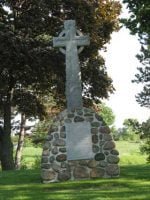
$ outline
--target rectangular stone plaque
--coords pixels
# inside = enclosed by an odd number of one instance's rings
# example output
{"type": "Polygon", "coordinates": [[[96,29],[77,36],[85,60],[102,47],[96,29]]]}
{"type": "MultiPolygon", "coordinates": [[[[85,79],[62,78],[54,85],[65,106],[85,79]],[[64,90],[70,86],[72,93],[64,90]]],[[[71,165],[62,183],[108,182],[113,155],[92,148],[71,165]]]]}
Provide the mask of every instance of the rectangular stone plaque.
{"type": "Polygon", "coordinates": [[[92,145],[91,132],[91,126],[89,122],[79,122],[75,123],[65,123],[66,131],[66,139],[67,155],[67,159],[70,160],[74,160],[89,159],[93,159],[92,145]]]}

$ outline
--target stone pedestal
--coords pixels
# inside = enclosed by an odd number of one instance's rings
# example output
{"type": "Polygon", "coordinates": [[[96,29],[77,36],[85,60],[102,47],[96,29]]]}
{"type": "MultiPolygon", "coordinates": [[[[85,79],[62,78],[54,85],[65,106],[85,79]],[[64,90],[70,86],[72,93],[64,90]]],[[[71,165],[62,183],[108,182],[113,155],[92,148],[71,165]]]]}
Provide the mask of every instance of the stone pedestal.
{"type": "Polygon", "coordinates": [[[119,160],[119,152],[115,149],[115,145],[109,128],[98,114],[90,109],[84,108],[79,110],[78,109],[70,112],[65,111],[61,112],[58,116],[54,121],[48,133],[46,141],[43,148],[41,167],[41,175],[43,183],[57,182],[61,181],[87,179],[98,178],[105,178],[118,177],[120,172],[118,164],[119,160]],[[66,123],[78,123],[80,122],[89,122],[90,124],[91,139],[92,143],[92,147],[93,159],[67,160],[66,131],[66,123]]]}

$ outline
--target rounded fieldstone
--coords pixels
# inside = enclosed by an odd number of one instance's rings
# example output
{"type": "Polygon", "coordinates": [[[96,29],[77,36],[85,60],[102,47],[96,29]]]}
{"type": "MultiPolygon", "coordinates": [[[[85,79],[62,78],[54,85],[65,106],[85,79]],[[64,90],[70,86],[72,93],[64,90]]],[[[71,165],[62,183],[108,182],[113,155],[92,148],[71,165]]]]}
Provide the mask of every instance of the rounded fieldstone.
{"type": "Polygon", "coordinates": [[[52,150],[52,152],[51,150],[52,154],[56,154],[54,155],[58,154],[58,147],[55,146],[52,150]]]}
{"type": "Polygon", "coordinates": [[[56,157],[52,156],[49,158],[49,162],[52,163],[54,162],[55,158],[56,157]]]}
{"type": "Polygon", "coordinates": [[[99,166],[102,167],[106,167],[108,163],[106,161],[102,160],[101,162],[100,160],[99,166]]]}
{"type": "Polygon", "coordinates": [[[93,117],[93,114],[91,113],[85,113],[84,116],[87,117],[93,117]]]}
{"type": "Polygon", "coordinates": [[[84,112],[87,113],[93,113],[93,111],[92,110],[88,108],[84,108],[84,112]]]}
{"type": "Polygon", "coordinates": [[[48,164],[44,163],[42,165],[41,163],[41,168],[46,169],[50,169],[51,168],[51,164],[46,163],[48,164]]]}
{"type": "Polygon", "coordinates": [[[60,132],[65,132],[65,126],[63,126],[60,128],[60,132]]]}
{"type": "Polygon", "coordinates": [[[44,163],[48,163],[48,156],[42,156],[42,158],[41,162],[44,163]]]}
{"type": "Polygon", "coordinates": [[[70,169],[70,168],[69,164],[65,162],[61,162],[61,168],[65,168],[70,169]]]}
{"type": "Polygon", "coordinates": [[[91,128],[91,133],[93,134],[97,134],[98,132],[98,128],[91,128]]]}
{"type": "Polygon", "coordinates": [[[112,141],[107,141],[104,145],[103,149],[106,150],[110,150],[114,148],[115,148],[115,143],[112,141]]]}
{"type": "Polygon", "coordinates": [[[103,121],[103,119],[100,115],[96,114],[95,113],[95,118],[99,121],[103,121]]]}
{"type": "Polygon", "coordinates": [[[73,118],[74,116],[74,114],[73,113],[69,113],[67,116],[69,117],[67,118],[73,118]]]}
{"type": "Polygon", "coordinates": [[[56,146],[65,146],[66,143],[65,142],[63,139],[56,139],[53,141],[53,145],[56,146]]]}
{"type": "Polygon", "coordinates": [[[116,164],[109,164],[106,168],[106,173],[110,176],[119,176],[120,172],[120,169],[118,165],[116,164]]]}
{"type": "Polygon", "coordinates": [[[57,174],[53,171],[51,170],[44,170],[44,168],[41,172],[41,176],[43,180],[48,180],[49,181],[55,179],[56,175],[57,174]]]}
{"type": "Polygon", "coordinates": [[[57,139],[59,138],[59,133],[54,133],[54,138],[57,139]]]}
{"type": "Polygon", "coordinates": [[[59,148],[59,151],[63,153],[67,152],[66,151],[66,148],[65,147],[63,148],[59,148]]]}
{"type": "Polygon", "coordinates": [[[65,118],[65,123],[71,123],[73,121],[71,119],[67,118],[66,120],[65,118]]]}
{"type": "Polygon", "coordinates": [[[91,170],[90,177],[92,178],[96,178],[103,177],[105,173],[105,170],[100,168],[94,168],[91,170]]]}
{"type": "Polygon", "coordinates": [[[78,166],[79,162],[80,161],[74,160],[73,161],[69,161],[69,164],[71,167],[78,166]]]}
{"type": "Polygon", "coordinates": [[[77,114],[81,116],[82,114],[83,116],[83,111],[81,110],[77,110],[77,114]]]}
{"type": "Polygon", "coordinates": [[[51,143],[47,141],[47,143],[46,141],[43,147],[43,150],[48,150],[49,148],[49,151],[51,147],[51,143]]]}
{"type": "Polygon", "coordinates": [[[110,128],[107,126],[101,126],[99,130],[102,134],[103,133],[109,134],[110,132],[110,128]]]}
{"type": "Polygon", "coordinates": [[[103,153],[99,153],[95,155],[95,159],[96,161],[105,160],[105,155],[103,153]]]}
{"type": "Polygon", "coordinates": [[[54,163],[52,165],[52,169],[57,172],[58,172],[62,169],[61,168],[58,164],[54,163]]]}
{"type": "Polygon", "coordinates": [[[99,144],[101,146],[103,146],[105,143],[105,141],[100,141],[99,144]]]}
{"type": "Polygon", "coordinates": [[[103,134],[100,134],[99,137],[100,140],[103,140],[103,134]]]}
{"type": "Polygon", "coordinates": [[[109,151],[104,151],[105,156],[106,155],[109,155],[109,151]]]}
{"type": "Polygon", "coordinates": [[[111,134],[103,134],[103,140],[107,141],[111,141],[112,139],[112,138],[111,134]]]}
{"type": "Polygon", "coordinates": [[[79,116],[77,116],[74,118],[74,122],[83,122],[84,120],[84,118],[79,116]]]}
{"type": "Polygon", "coordinates": [[[48,150],[43,150],[42,155],[43,156],[49,156],[49,150],[47,149],[48,150]]]}
{"type": "Polygon", "coordinates": [[[64,171],[60,171],[58,174],[58,180],[61,181],[66,181],[70,179],[71,178],[71,174],[69,170],[62,170],[64,171]]]}
{"type": "Polygon", "coordinates": [[[93,145],[92,148],[93,152],[95,153],[99,152],[99,146],[95,145],[93,145]]]}
{"type": "Polygon", "coordinates": [[[88,122],[92,122],[94,120],[93,117],[87,117],[84,119],[88,122]]]}
{"type": "Polygon", "coordinates": [[[66,161],[67,157],[66,154],[59,154],[56,158],[57,161],[60,162],[66,161]]]}
{"type": "Polygon", "coordinates": [[[99,162],[98,162],[95,160],[90,160],[88,163],[88,167],[90,168],[94,168],[97,167],[99,162]]]}
{"type": "Polygon", "coordinates": [[[119,161],[119,157],[111,155],[110,154],[107,158],[107,161],[112,164],[117,164],[119,161]]]}
{"type": "Polygon", "coordinates": [[[71,113],[75,113],[76,110],[75,109],[71,109],[70,113],[71,111],[71,113]]]}
{"type": "Polygon", "coordinates": [[[87,161],[85,160],[80,160],[79,163],[79,165],[86,166],[87,166],[87,161]]]}
{"type": "Polygon", "coordinates": [[[57,132],[58,131],[58,127],[56,125],[52,125],[49,130],[50,133],[55,132],[57,132]]]}
{"type": "Polygon", "coordinates": [[[73,173],[75,178],[88,178],[89,176],[89,175],[88,171],[86,167],[81,166],[79,167],[75,167],[74,172],[73,173]]]}
{"type": "Polygon", "coordinates": [[[98,122],[92,122],[91,125],[93,127],[99,127],[100,125],[100,123],[98,122]]]}
{"type": "Polygon", "coordinates": [[[111,151],[112,156],[113,155],[119,155],[119,154],[118,150],[114,149],[111,151]]]}
{"type": "Polygon", "coordinates": [[[93,136],[92,134],[92,141],[94,144],[98,143],[98,136],[94,134],[93,136]]]}
{"type": "Polygon", "coordinates": [[[60,137],[62,138],[66,138],[66,133],[64,132],[60,132],[60,137]]]}
{"type": "Polygon", "coordinates": [[[53,140],[53,136],[50,132],[50,135],[49,132],[46,138],[47,141],[49,141],[53,140]]]}

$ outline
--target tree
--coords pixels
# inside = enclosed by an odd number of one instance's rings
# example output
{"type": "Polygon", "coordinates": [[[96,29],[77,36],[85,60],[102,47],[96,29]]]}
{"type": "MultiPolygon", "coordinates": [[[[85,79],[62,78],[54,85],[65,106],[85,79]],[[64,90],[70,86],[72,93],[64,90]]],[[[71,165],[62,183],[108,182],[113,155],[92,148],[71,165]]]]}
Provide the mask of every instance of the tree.
{"type": "Polygon", "coordinates": [[[15,159],[15,169],[20,169],[21,167],[21,162],[23,147],[25,138],[25,134],[26,130],[25,129],[26,123],[26,119],[31,118],[29,117],[34,117],[34,118],[38,117],[39,119],[43,119],[46,115],[45,107],[43,105],[31,91],[23,91],[19,90],[18,92],[16,89],[13,100],[14,104],[15,105],[12,105],[17,107],[17,112],[20,113],[21,117],[20,124],[20,128],[18,142],[16,150],[15,159]]]}
{"type": "Polygon", "coordinates": [[[136,79],[132,82],[141,83],[145,86],[143,86],[143,90],[136,96],[137,102],[142,106],[144,106],[150,108],[150,66],[149,68],[150,60],[150,11],[150,5],[149,0],[139,0],[141,1],[135,0],[123,0],[129,10],[130,15],[128,19],[124,19],[122,20],[126,27],[130,29],[132,35],[133,34],[137,34],[139,38],[139,40],[141,44],[141,54],[136,56],[143,65],[143,67],[138,67],[138,73],[135,75],[136,79]]]}
{"type": "Polygon", "coordinates": [[[100,103],[102,104],[98,104],[98,106],[99,112],[98,110],[99,113],[102,117],[105,122],[108,126],[113,125],[113,124],[115,121],[115,116],[111,108],[105,105],[107,104],[104,103],[100,103]]]}
{"type": "Polygon", "coordinates": [[[133,140],[138,139],[141,137],[139,136],[142,132],[141,125],[138,121],[137,119],[127,118],[129,119],[125,119],[123,123],[124,126],[122,130],[122,138],[128,140],[133,140]]]}
{"type": "Polygon", "coordinates": [[[14,165],[13,160],[13,151],[11,139],[11,117],[13,101],[15,92],[19,89],[22,91],[27,90],[34,92],[38,98],[41,95],[45,95],[45,93],[51,93],[54,98],[56,103],[63,106],[65,105],[65,72],[64,57],[58,52],[60,51],[52,49],[52,37],[57,35],[61,31],[64,19],[76,19],[78,28],[84,33],[89,33],[91,37],[91,44],[80,56],[81,68],[82,72],[83,88],[85,92],[85,96],[89,100],[97,101],[100,98],[107,98],[113,91],[112,81],[107,73],[104,60],[99,54],[99,50],[104,49],[106,43],[110,40],[112,31],[118,31],[118,18],[121,6],[117,1],[109,0],[103,1],[99,0],[95,1],[80,0],[76,1],[72,0],[71,1],[65,0],[52,1],[42,0],[44,1],[34,0],[25,1],[23,0],[2,0],[0,3],[0,46],[0,100],[1,109],[3,113],[4,123],[4,135],[2,139],[2,158],[1,156],[2,169],[12,169],[14,165]]]}
{"type": "Polygon", "coordinates": [[[142,145],[141,150],[142,153],[146,153],[148,157],[147,156],[147,161],[150,162],[150,117],[147,121],[142,123],[142,128],[143,134],[142,139],[146,140],[144,141],[146,142],[142,145]]]}
{"type": "Polygon", "coordinates": [[[129,129],[136,134],[142,133],[141,132],[141,124],[139,123],[137,119],[127,118],[129,119],[125,119],[123,123],[123,124],[125,127],[125,128],[129,129]]]}

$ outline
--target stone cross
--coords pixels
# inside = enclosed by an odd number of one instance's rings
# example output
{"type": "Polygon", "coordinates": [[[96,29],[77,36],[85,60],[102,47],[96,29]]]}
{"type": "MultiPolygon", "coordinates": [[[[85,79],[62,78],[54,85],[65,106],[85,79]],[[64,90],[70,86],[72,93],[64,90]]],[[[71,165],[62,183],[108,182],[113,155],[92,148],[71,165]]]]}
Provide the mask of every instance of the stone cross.
{"type": "Polygon", "coordinates": [[[53,40],[53,46],[56,47],[60,47],[60,51],[64,54],[65,54],[66,60],[66,92],[67,104],[67,108],[68,110],[81,109],[83,105],[82,100],[82,92],[81,79],[81,75],[78,57],[78,53],[79,53],[83,50],[83,46],[88,45],[90,44],[89,36],[83,36],[76,28],[75,24],[75,20],[66,20],[64,23],[64,29],[59,35],[59,37],[54,37],[53,40]],[[66,48],[64,50],[63,46],[64,47],[66,48]]]}

